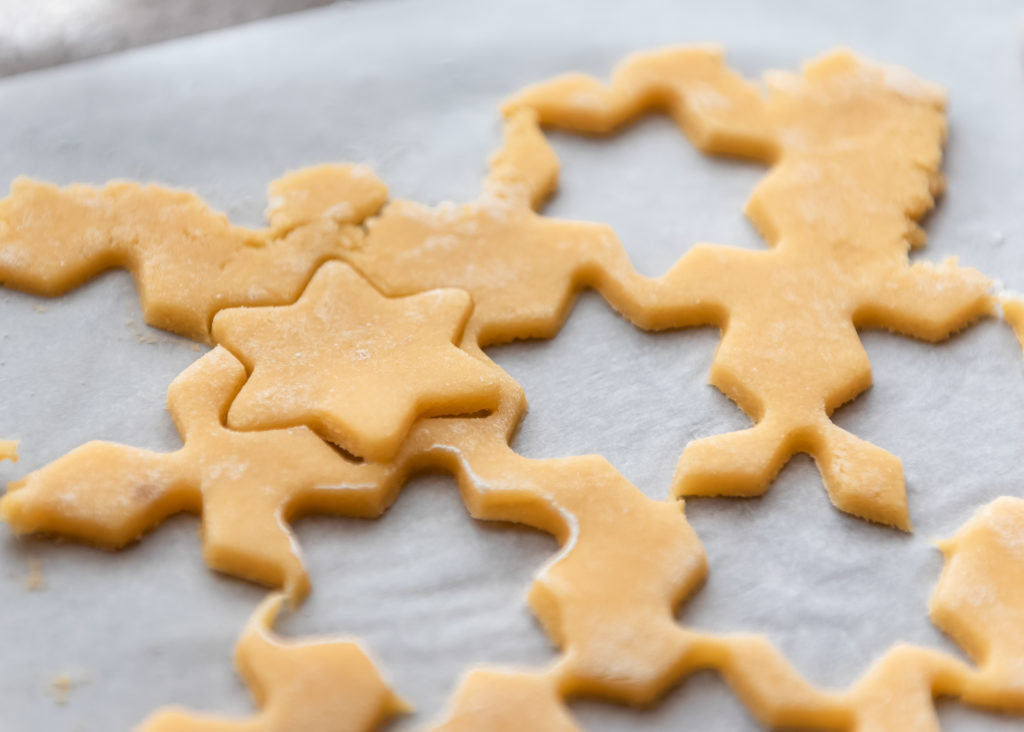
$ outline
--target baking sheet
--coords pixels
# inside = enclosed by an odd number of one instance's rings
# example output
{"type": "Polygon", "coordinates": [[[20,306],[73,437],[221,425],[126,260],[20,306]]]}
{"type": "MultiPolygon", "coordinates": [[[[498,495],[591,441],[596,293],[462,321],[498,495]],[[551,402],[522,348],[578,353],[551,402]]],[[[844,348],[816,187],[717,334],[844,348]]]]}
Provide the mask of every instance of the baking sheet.
{"type": "MultiPolygon", "coordinates": [[[[61,183],[131,177],[194,189],[241,224],[259,224],[265,184],[286,170],[315,162],[351,160],[371,164],[397,195],[423,201],[466,200],[476,194],[487,154],[499,142],[498,101],[524,84],[572,69],[605,75],[627,51],[695,41],[721,41],[742,72],[788,67],[840,43],[885,62],[901,63],[950,89],[949,192],[927,224],[926,260],[954,256],[1024,290],[1024,93],[1020,14],[1014,2],[989,2],[969,13],[953,2],[856,3],[660,2],[508,2],[366,0],[0,81],[0,182],[22,173],[61,183]]],[[[794,459],[763,500],[689,500],[686,512],[709,552],[712,576],[679,617],[696,628],[765,631],[813,682],[845,685],[897,639],[955,650],[926,620],[925,601],[942,565],[930,539],[946,536],[995,495],[1024,495],[1024,370],[1019,349],[1006,325],[990,320],[937,347],[881,333],[863,335],[876,377],[873,388],[837,415],[839,425],[902,456],[916,533],[910,536],[866,524],[831,509],[810,460],[794,459]]],[[[230,669],[231,647],[263,590],[209,573],[201,562],[194,518],[178,517],[118,556],[48,541],[0,538],[0,728],[17,730],[126,731],[162,703],[235,715],[251,709],[248,693],[230,669]],[[47,684],[62,673],[74,681],[66,705],[57,704],[47,684]],[[40,566],[46,589],[29,591],[25,579],[40,566]]],[[[469,521],[448,478],[417,479],[380,522],[310,518],[297,526],[316,588],[308,603],[279,626],[287,635],[325,633],[362,637],[399,693],[421,711],[394,728],[408,728],[438,715],[459,674],[472,664],[542,665],[555,653],[521,601],[530,576],[556,548],[545,534],[469,521]]],[[[665,497],[677,455],[688,440],[744,426],[745,417],[705,381],[718,334],[710,328],[648,336],[627,326],[594,295],[584,295],[556,340],[492,349],[494,358],[524,384],[532,407],[515,446],[529,457],[601,452],[650,496],[665,497]]],[[[168,382],[199,355],[189,343],[144,326],[129,276],[113,272],[58,301],[0,293],[0,436],[22,438],[20,464],[0,464],[0,480],[14,479],[90,439],[116,440],[154,449],[174,449],[179,442],[162,404],[168,382]]],[[[764,169],[701,157],[664,119],[649,119],[607,142],[553,135],[563,166],[562,188],[549,214],[606,221],[615,226],[641,272],[659,274],[697,240],[761,247],[739,210],[764,169]]],[[[586,730],[757,728],[717,679],[701,673],[647,713],[592,701],[572,705],[586,730]]],[[[942,724],[952,730],[1019,729],[1019,722],[941,704],[942,724]]]]}

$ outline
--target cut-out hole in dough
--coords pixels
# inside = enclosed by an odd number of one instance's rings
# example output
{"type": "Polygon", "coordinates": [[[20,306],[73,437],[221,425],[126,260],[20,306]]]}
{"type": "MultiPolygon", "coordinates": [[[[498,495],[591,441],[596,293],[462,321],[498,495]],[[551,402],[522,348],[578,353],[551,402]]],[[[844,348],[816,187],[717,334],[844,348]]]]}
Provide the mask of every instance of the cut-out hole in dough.
{"type": "Polygon", "coordinates": [[[133,281],[125,271],[110,272],[58,299],[43,299],[12,291],[0,292],[5,317],[0,322],[0,339],[4,348],[0,358],[0,388],[4,393],[4,408],[0,412],[0,435],[21,440],[19,464],[3,473],[5,480],[24,475],[89,440],[112,440],[158,450],[176,449],[181,443],[166,410],[167,384],[191,363],[200,357],[207,348],[144,324],[133,281]]]}
{"type": "Polygon", "coordinates": [[[0,644],[17,663],[0,664],[0,696],[4,701],[3,715],[4,729],[71,731],[86,720],[103,718],[103,729],[131,730],[157,707],[172,704],[242,716],[250,710],[249,691],[233,671],[230,658],[240,628],[266,593],[262,588],[212,573],[201,558],[196,518],[181,516],[171,518],[145,541],[119,552],[117,556],[75,544],[3,536],[2,549],[5,570],[19,568],[31,560],[38,561],[46,586],[45,591],[27,592],[22,577],[6,578],[0,574],[0,598],[6,613],[0,628],[0,644]],[[50,697],[49,682],[64,674],[73,682],[66,705],[56,705],[50,697]]]}
{"type": "Polygon", "coordinates": [[[414,479],[383,518],[375,520],[341,519],[320,517],[304,519],[295,524],[299,542],[304,548],[314,591],[295,614],[283,616],[276,629],[285,637],[348,636],[360,639],[395,692],[416,708],[415,715],[397,720],[390,729],[414,729],[438,718],[464,672],[477,665],[541,667],[556,655],[523,600],[532,578],[557,549],[549,536],[517,526],[475,521],[466,513],[452,479],[433,475],[414,479]]]}
{"type": "Polygon", "coordinates": [[[543,212],[552,217],[606,222],[614,228],[638,271],[648,276],[661,276],[696,242],[708,242],[758,249],[767,248],[743,213],[744,203],[766,172],[764,165],[753,162],[710,156],[697,150],[666,115],[645,117],[616,135],[595,138],[552,130],[545,131],[561,162],[559,191],[543,212]]]}
{"type": "Polygon", "coordinates": [[[936,648],[964,658],[960,651],[928,620],[927,601],[943,566],[943,558],[925,532],[907,534],[864,522],[834,510],[820,491],[820,478],[810,459],[799,455],[784,469],[769,492],[757,499],[688,499],[687,516],[703,542],[709,557],[709,580],[680,613],[685,626],[722,633],[747,632],[764,633],[812,684],[845,689],[893,644],[901,641],[936,648]]]}
{"type": "Polygon", "coordinates": [[[536,458],[593,453],[604,455],[621,473],[652,498],[667,498],[673,470],[683,446],[692,439],[749,426],[749,420],[717,390],[707,383],[707,369],[719,336],[713,328],[680,330],[649,334],[638,330],[614,313],[595,293],[585,293],[578,301],[563,330],[554,340],[524,342],[488,349],[489,355],[523,385],[530,407],[513,446],[526,457],[536,458]]]}
{"type": "Polygon", "coordinates": [[[908,496],[916,532],[929,539],[951,536],[983,505],[1001,495],[1022,495],[1019,476],[1024,450],[1024,374],[1019,373],[1020,348],[1009,328],[995,319],[980,323],[937,346],[878,332],[864,332],[863,341],[874,368],[873,386],[858,399],[836,412],[836,424],[901,456],[907,478],[908,496]]]}

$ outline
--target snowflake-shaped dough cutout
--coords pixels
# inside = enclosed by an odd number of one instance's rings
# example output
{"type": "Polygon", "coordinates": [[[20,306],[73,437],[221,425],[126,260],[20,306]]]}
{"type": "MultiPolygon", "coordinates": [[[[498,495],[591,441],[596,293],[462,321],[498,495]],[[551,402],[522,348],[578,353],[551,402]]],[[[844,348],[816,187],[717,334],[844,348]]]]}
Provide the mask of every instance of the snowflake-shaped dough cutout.
{"type": "Polygon", "coordinates": [[[509,115],[533,109],[542,123],[590,132],[608,132],[650,108],[666,109],[705,151],[755,156],[773,167],[748,201],[746,212],[773,249],[759,252],[706,244],[695,245],[664,277],[634,287],[634,302],[620,308],[636,323],[651,330],[717,324],[723,335],[713,363],[710,380],[756,421],[751,429],[698,440],[685,447],[673,482],[676,495],[759,495],[794,452],[807,452],[816,460],[833,504],[850,514],[909,530],[910,524],[902,467],[899,458],[833,425],[829,415],[871,385],[870,366],[855,328],[876,327],[935,342],[991,312],[990,281],[976,271],[954,265],[908,264],[908,251],[925,240],[915,222],[930,209],[943,181],[939,171],[945,124],[942,95],[904,70],[874,65],[842,50],[807,64],[801,74],[767,74],[768,96],[724,67],[720,51],[698,47],[641,54],[622,64],[609,86],[577,74],[528,88],[505,105],[509,115]]]}

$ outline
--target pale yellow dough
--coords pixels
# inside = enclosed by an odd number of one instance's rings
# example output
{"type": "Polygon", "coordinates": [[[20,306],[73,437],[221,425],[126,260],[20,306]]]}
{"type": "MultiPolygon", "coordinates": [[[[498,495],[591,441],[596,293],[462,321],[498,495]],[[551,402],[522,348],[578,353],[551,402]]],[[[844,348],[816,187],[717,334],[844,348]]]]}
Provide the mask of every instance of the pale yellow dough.
{"type": "Polygon", "coordinates": [[[368,233],[362,246],[342,255],[387,295],[405,295],[440,287],[458,287],[470,293],[475,307],[463,343],[484,346],[520,339],[553,337],[563,324],[575,295],[585,287],[597,288],[617,309],[631,300],[628,288],[635,280],[634,271],[615,233],[607,225],[557,220],[541,216],[535,211],[555,189],[559,162],[538,127],[535,115],[527,109],[506,119],[503,147],[492,156],[481,194],[476,200],[460,205],[446,203],[433,207],[405,200],[391,201],[378,216],[367,222],[368,233]]]}
{"type": "Polygon", "coordinates": [[[508,120],[503,149],[494,155],[479,199],[465,205],[444,204],[433,208],[409,201],[395,201],[360,227],[386,200],[386,187],[363,165],[322,165],[293,172],[269,185],[268,230],[251,230],[232,225],[190,193],[117,181],[99,189],[78,184],[64,189],[26,179],[15,180],[10,197],[0,202],[0,283],[50,297],[68,291],[106,268],[126,267],[134,273],[147,323],[199,340],[211,342],[210,324],[217,310],[238,306],[283,305],[294,301],[318,265],[330,258],[348,260],[388,296],[409,295],[445,286],[468,290],[476,307],[465,333],[465,342],[485,345],[521,338],[553,336],[559,328],[577,291],[588,286],[600,289],[613,304],[628,299],[624,288],[633,269],[608,225],[545,219],[534,212],[554,190],[559,164],[529,111],[508,120]]]}
{"type": "Polygon", "coordinates": [[[1014,297],[1001,297],[1000,304],[1004,319],[1011,327],[1018,341],[1024,350],[1024,300],[1014,297]]]}
{"type": "Polygon", "coordinates": [[[0,440],[0,460],[9,460],[13,462],[18,462],[18,441],[14,440],[0,440]]]}
{"type": "MultiPolygon", "coordinates": [[[[573,294],[595,276],[608,285],[608,292],[625,295],[608,272],[629,264],[608,226],[547,220],[533,211],[554,188],[558,162],[529,112],[508,121],[503,146],[493,157],[480,201],[460,207],[391,203],[358,250],[345,250],[345,258],[372,276],[371,282],[392,296],[421,293],[440,281],[469,290],[474,303],[461,337],[463,349],[477,360],[465,370],[476,374],[484,397],[480,402],[438,401],[419,411],[452,414],[496,406],[492,414],[465,419],[428,419],[415,423],[397,456],[387,463],[372,463],[373,456],[386,455],[407,428],[404,416],[389,418],[390,431],[367,450],[338,419],[331,430],[313,410],[288,419],[264,421],[251,415],[265,394],[257,378],[263,361],[253,354],[266,339],[267,322],[307,342],[314,329],[328,330],[313,302],[288,307],[226,310],[217,315],[217,337],[248,362],[253,378],[225,351],[214,350],[178,378],[169,392],[169,407],[186,443],[182,451],[162,456],[125,446],[91,442],[11,485],[0,512],[16,532],[49,532],[112,548],[123,546],[176,511],[202,511],[204,555],[212,567],[289,591],[298,600],[308,591],[308,581],[288,526],[290,517],[315,512],[376,516],[392,503],[409,472],[436,465],[435,445],[458,449],[452,430],[486,434],[504,448],[527,408],[520,386],[492,364],[477,343],[554,334],[564,318],[573,294]],[[304,423],[317,428],[354,452],[368,452],[372,461],[359,465],[318,445],[315,434],[303,428],[265,432],[224,429],[227,423],[245,428],[304,423]],[[322,456],[316,460],[304,459],[302,471],[286,467],[267,473],[263,464],[276,465],[286,447],[272,448],[285,436],[322,456]],[[203,431],[189,428],[191,414],[202,414],[203,431]],[[495,405],[492,378],[497,379],[500,401],[495,405]],[[466,260],[461,277],[454,267],[466,260]]],[[[307,289],[308,299],[323,299],[323,289],[340,288],[344,294],[329,303],[331,311],[364,310],[377,318],[404,314],[403,304],[437,308],[436,350],[466,365],[467,361],[451,345],[469,309],[464,299],[450,291],[387,301],[340,263],[326,265],[307,289]]],[[[319,232],[332,211],[346,207],[355,170],[339,166],[323,166],[293,173],[271,184],[270,228],[319,232]]],[[[298,345],[278,349],[277,367],[302,373],[263,381],[269,390],[299,390],[303,383],[360,365],[356,349],[316,370],[301,363],[318,350],[325,361],[337,332],[306,350],[298,345]]],[[[413,357],[390,383],[445,376],[441,369],[421,373],[413,357]]],[[[379,391],[362,389],[354,397],[375,409],[379,391]]],[[[367,408],[349,426],[365,433],[367,408]]],[[[366,332],[369,337],[387,337],[387,331],[366,332]]],[[[352,410],[353,402],[344,400],[338,410],[352,410]]],[[[387,386],[370,368],[369,379],[387,386]]]]}
{"type": "Polygon", "coordinates": [[[215,348],[173,381],[168,396],[168,407],[185,443],[180,451],[164,454],[111,443],[90,442],[7,487],[9,492],[0,500],[0,513],[16,532],[48,532],[114,549],[133,541],[169,515],[182,511],[203,512],[202,537],[204,558],[212,568],[275,587],[285,587],[296,600],[304,596],[310,585],[287,521],[294,516],[311,511],[375,517],[382,510],[379,485],[392,471],[388,467],[371,464],[359,465],[341,455],[306,427],[254,432],[231,431],[221,423],[229,402],[246,380],[244,367],[224,348],[215,348]]]}
{"type": "MultiPolygon", "coordinates": [[[[636,324],[656,329],[712,323],[724,329],[710,379],[756,420],[752,429],[696,441],[685,449],[673,480],[676,495],[758,495],[795,451],[814,455],[834,504],[856,515],[907,529],[910,523],[900,459],[834,426],[828,415],[870,385],[870,367],[854,328],[881,327],[935,341],[991,311],[988,280],[972,269],[907,263],[908,248],[924,243],[915,221],[927,211],[943,182],[939,170],[945,125],[941,93],[904,71],[875,65],[839,51],[808,65],[802,75],[769,74],[768,95],[724,66],[720,51],[702,47],[640,54],[623,65],[609,86],[577,74],[527,89],[508,103],[505,146],[494,157],[480,198],[463,206],[392,202],[362,230],[352,225],[373,213],[384,201],[384,186],[359,166],[321,166],[293,173],[271,185],[270,229],[261,233],[232,227],[189,194],[117,183],[100,193],[82,186],[63,190],[21,180],[0,208],[0,269],[7,283],[34,291],[61,292],[97,269],[125,262],[135,268],[148,320],[208,340],[210,320],[218,306],[290,302],[314,266],[305,256],[344,258],[387,295],[410,295],[441,286],[468,290],[475,304],[462,341],[466,349],[519,338],[552,336],[559,329],[576,290],[592,285],[636,324]],[[557,160],[537,128],[537,122],[604,132],[651,108],[665,108],[706,151],[757,157],[773,166],[750,200],[746,211],[774,248],[764,253],[697,244],[665,276],[652,281],[635,274],[613,232],[603,225],[548,220],[534,212],[556,185],[557,160]],[[187,317],[177,305],[151,305],[178,313],[169,319],[149,315],[153,291],[196,311],[187,317]],[[239,292],[225,297],[212,273],[219,265],[239,275],[226,281],[239,292]],[[200,251],[184,265],[164,262],[169,251],[200,251]],[[188,221],[186,236],[167,221],[188,221]],[[296,266],[282,268],[275,251],[296,266]]],[[[393,451],[378,443],[377,458],[393,451]]],[[[346,436],[326,431],[344,446],[346,436]]]]}
{"type": "Polygon", "coordinates": [[[400,298],[385,298],[347,265],[331,261],[320,268],[296,303],[289,306],[227,309],[215,315],[212,331],[215,340],[240,357],[250,375],[228,410],[227,423],[232,429],[254,430],[306,425],[361,458],[384,461],[394,456],[416,417],[493,411],[500,401],[500,369],[466,353],[455,345],[472,308],[469,296],[462,290],[434,290],[400,298]]]}
{"type": "Polygon", "coordinates": [[[178,708],[161,709],[137,727],[137,732],[355,732],[374,729],[386,720],[408,709],[383,681],[372,662],[360,646],[353,641],[308,639],[288,641],[273,635],[272,625],[283,600],[282,596],[271,596],[257,610],[238,642],[235,654],[236,667],[249,686],[261,710],[253,718],[240,720],[197,714],[178,708]]]}
{"type": "MultiPolygon", "coordinates": [[[[752,431],[691,444],[680,465],[680,492],[758,493],[794,449],[815,454],[836,504],[861,516],[908,527],[899,460],[833,427],[826,415],[866,386],[871,376],[853,327],[879,324],[935,340],[989,311],[986,279],[970,270],[907,265],[907,248],[922,241],[914,224],[938,189],[943,113],[929,86],[886,87],[885,72],[841,52],[807,67],[803,76],[774,77],[769,98],[725,68],[717,51],[700,49],[646,54],[628,63],[610,90],[581,76],[529,91],[509,105],[504,148],[494,157],[480,198],[462,207],[393,202],[362,232],[338,233],[368,210],[351,203],[365,187],[366,171],[315,167],[272,183],[269,237],[310,237],[359,270],[389,301],[343,264],[326,264],[295,306],[222,313],[212,329],[249,367],[218,347],[177,378],[167,398],[185,447],[165,455],[100,442],[84,446],[13,484],[0,509],[15,530],[53,532],[115,548],[178,510],[202,511],[204,552],[211,566],[288,590],[295,602],[309,585],[287,521],[307,511],[376,516],[394,500],[409,473],[434,468],[452,473],[474,518],[525,523],[556,535],[562,550],[537,576],[527,600],[561,652],[551,667],[533,670],[474,670],[464,679],[438,729],[448,732],[576,729],[565,702],[593,694],[632,704],[650,703],[695,670],[714,669],[765,726],[828,727],[884,732],[935,729],[933,697],[944,693],[984,707],[1023,711],[1011,674],[1024,652],[1004,634],[1020,632],[1018,615],[987,603],[979,612],[959,601],[968,591],[1018,602],[1023,561],[1009,539],[1024,533],[1019,509],[1002,501],[981,513],[946,548],[948,562],[932,604],[933,618],[973,655],[977,669],[939,652],[905,646],[892,649],[847,692],[819,691],[761,636],[703,634],[677,625],[676,610],[699,587],[708,570],[704,551],[677,501],[652,501],[598,455],[534,461],[516,454],[508,444],[526,408],[521,388],[479,350],[485,343],[555,334],[577,289],[592,285],[631,320],[651,329],[714,322],[726,328],[711,378],[760,422],[752,431]],[[767,253],[698,245],[663,278],[648,280],[633,272],[612,232],[605,226],[551,221],[533,211],[553,189],[558,164],[536,125],[558,121],[592,131],[608,128],[651,106],[667,106],[702,148],[774,161],[748,210],[775,248],[767,253]],[[370,319],[410,305],[438,308],[405,342],[421,335],[450,350],[468,312],[460,346],[497,397],[485,415],[392,419],[364,464],[337,452],[305,425],[248,432],[229,428],[271,426],[239,415],[260,400],[237,399],[270,362],[288,379],[268,386],[304,388],[332,368],[324,335],[349,303],[324,298],[336,286],[370,319]],[[303,375],[254,328],[258,323],[297,339],[293,361],[318,356],[303,375]],[[451,293],[422,293],[442,286],[468,290],[475,308],[451,293]]],[[[144,723],[143,732],[210,732],[226,730],[370,729],[398,707],[367,658],[349,643],[287,644],[268,631],[279,599],[271,599],[256,615],[239,644],[238,663],[263,710],[254,720],[229,722],[166,710],[144,723]],[[325,668],[339,680],[325,692],[325,668]]],[[[329,429],[306,410],[293,421],[329,429]]],[[[211,214],[203,209],[196,227],[211,226],[211,214]]],[[[351,424],[334,435],[351,440],[351,424]]]]}
{"type": "Polygon", "coordinates": [[[210,342],[210,324],[217,310],[236,306],[292,303],[320,263],[357,244],[363,233],[357,224],[384,204],[387,188],[362,166],[340,165],[313,168],[270,187],[275,203],[268,212],[272,228],[257,232],[230,224],[224,215],[211,211],[195,194],[126,182],[112,182],[101,188],[77,184],[63,188],[22,178],[13,181],[10,198],[0,200],[0,284],[44,296],[60,296],[106,269],[124,267],[133,273],[147,323],[199,341],[210,342]],[[323,205],[310,191],[344,201],[344,207],[323,205]],[[317,227],[298,227],[315,215],[317,227]]]}
{"type": "Polygon", "coordinates": [[[925,242],[915,222],[929,210],[942,186],[940,166],[945,124],[942,93],[904,70],[878,66],[841,50],[806,65],[801,75],[777,73],[766,75],[767,94],[724,67],[720,50],[709,48],[665,50],[633,56],[616,71],[609,86],[582,75],[571,75],[525,89],[505,105],[510,116],[532,109],[543,123],[588,132],[609,132],[650,110],[666,110],[699,147],[710,152],[754,157],[772,166],[747,203],[746,214],[773,248],[769,252],[696,244],[662,278],[630,287],[633,301],[616,303],[627,316],[644,328],[661,329],[710,324],[722,328],[722,341],[712,365],[711,380],[757,423],[750,429],[691,442],[681,456],[673,483],[676,495],[760,495],[794,452],[813,455],[834,505],[851,514],[904,529],[911,528],[900,459],[833,425],[828,415],[871,385],[871,369],[855,328],[880,327],[930,341],[940,340],[992,310],[988,280],[977,271],[946,264],[908,264],[908,250],[925,242]]]}
{"type": "MultiPolygon", "coordinates": [[[[784,658],[762,638],[754,636],[716,636],[654,625],[648,643],[662,646],[657,662],[672,670],[633,701],[658,695],[671,683],[699,669],[716,669],[760,722],[771,728],[845,729],[860,732],[939,732],[933,700],[941,696],[958,698],[963,703],[995,711],[1024,715],[1024,499],[1001,498],[981,510],[950,540],[940,544],[947,561],[930,603],[931,618],[971,655],[977,668],[938,651],[901,644],[888,651],[846,692],[818,691],[805,682],[784,658]]],[[[551,669],[530,675],[519,672],[474,671],[465,679],[445,722],[436,729],[452,732],[480,729],[501,732],[529,729],[561,731],[577,729],[556,697],[594,692],[565,673],[565,659],[551,669]]],[[[604,636],[596,632],[587,639],[590,645],[603,646],[604,636]]],[[[606,673],[619,673],[620,666],[608,665],[606,673]]],[[[657,609],[647,608],[656,618],[657,609]]]]}
{"type": "Polygon", "coordinates": [[[963,697],[971,703],[1024,714],[1024,499],[1003,497],[986,506],[953,537],[939,545],[946,558],[946,566],[931,601],[930,609],[933,620],[949,634],[979,666],[978,673],[968,678],[962,690],[963,697]]]}

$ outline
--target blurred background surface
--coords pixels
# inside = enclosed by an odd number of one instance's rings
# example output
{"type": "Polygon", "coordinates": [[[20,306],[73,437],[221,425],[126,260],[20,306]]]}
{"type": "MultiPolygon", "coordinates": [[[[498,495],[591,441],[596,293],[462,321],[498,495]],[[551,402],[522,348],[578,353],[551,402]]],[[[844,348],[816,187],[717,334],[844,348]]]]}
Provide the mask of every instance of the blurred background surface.
{"type": "Polygon", "coordinates": [[[126,49],[236,25],[259,19],[329,4],[329,0],[43,0],[0,0],[0,76],[8,76],[126,49]]]}

